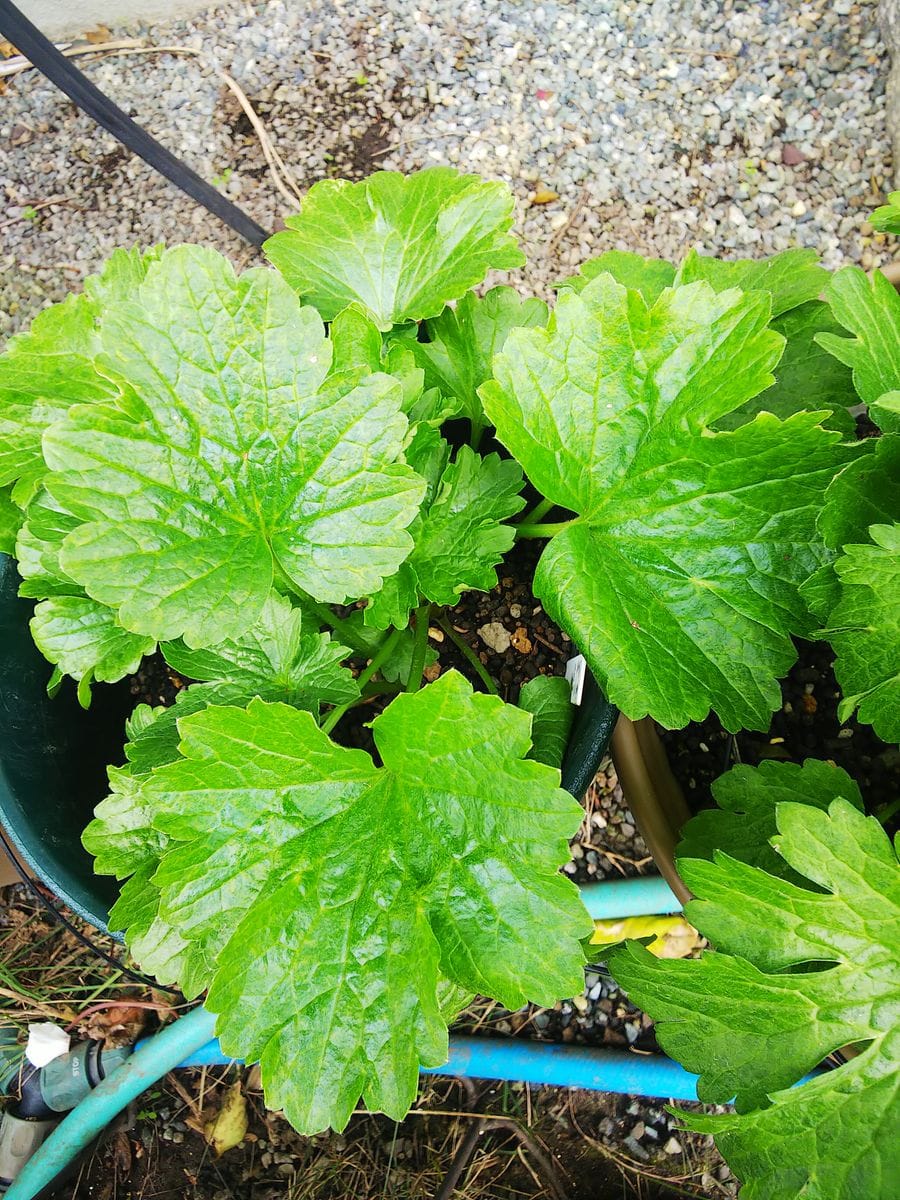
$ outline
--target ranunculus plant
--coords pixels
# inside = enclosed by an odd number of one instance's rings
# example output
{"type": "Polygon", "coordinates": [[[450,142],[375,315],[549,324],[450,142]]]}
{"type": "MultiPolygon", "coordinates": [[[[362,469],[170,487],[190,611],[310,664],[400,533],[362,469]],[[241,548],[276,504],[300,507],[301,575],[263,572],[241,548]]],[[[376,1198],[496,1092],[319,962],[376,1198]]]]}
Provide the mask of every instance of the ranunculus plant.
{"type": "MultiPolygon", "coordinates": [[[[126,756],[84,837],[100,871],[125,881],[111,918],[144,968],[208,1004],[226,1053],[260,1061],[267,1099],[305,1133],[344,1125],[359,1099],[399,1119],[415,1097],[418,1067],[445,1061],[448,1021],[467,993],[549,1004],[580,989],[587,919],[574,886],[559,871],[581,810],[559,784],[569,702],[556,681],[537,679],[514,707],[449,670],[427,685],[428,630],[440,608],[497,583],[496,567],[518,537],[544,539],[533,590],[621,711],[675,728],[715,710],[728,730],[766,728],[799,637],[829,626],[850,706],[885,732],[898,727],[897,504],[887,484],[865,508],[858,493],[897,468],[893,440],[856,444],[850,408],[862,397],[891,429],[898,409],[873,367],[887,329],[896,340],[898,299],[851,268],[830,280],[810,251],[792,250],[763,262],[724,263],[691,253],[679,267],[612,251],[561,284],[554,310],[505,286],[476,294],[490,269],[521,267],[508,188],[438,167],[408,177],[384,172],[358,184],[321,182],[265,249],[272,265],[238,273],[214,250],[188,246],[116,253],[80,294],[41,314],[0,360],[0,535],[36,605],[31,631],[59,681],[69,675],[88,704],[92,683],[120,680],[156,649],[192,683],[168,710],[139,706],[128,722],[126,756]],[[378,691],[391,698],[371,723],[372,751],[344,747],[331,735],[378,691]]],[[[851,818],[834,825],[835,855],[854,853],[859,835],[851,818]]],[[[784,835],[784,859],[804,873],[796,820],[784,835]]]]}

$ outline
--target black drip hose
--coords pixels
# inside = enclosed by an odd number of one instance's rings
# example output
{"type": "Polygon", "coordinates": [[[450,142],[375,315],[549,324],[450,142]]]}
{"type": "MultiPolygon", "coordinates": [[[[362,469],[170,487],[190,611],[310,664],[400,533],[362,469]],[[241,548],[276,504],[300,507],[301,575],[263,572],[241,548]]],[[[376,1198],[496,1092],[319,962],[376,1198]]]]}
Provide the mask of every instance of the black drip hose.
{"type": "Polygon", "coordinates": [[[271,234],[165,148],[104,94],[79,70],[8,0],[0,0],[0,33],[74,103],[123,144],[181,190],[224,222],[250,243],[259,247],[271,234]]]}
{"type": "Polygon", "coordinates": [[[132,981],[155,990],[175,995],[180,995],[178,989],[162,985],[153,979],[129,968],[105,951],[79,930],[38,886],[29,876],[2,829],[0,829],[0,843],[14,869],[27,889],[49,912],[57,923],[64,927],[86,948],[93,954],[120,972],[132,981]]]}

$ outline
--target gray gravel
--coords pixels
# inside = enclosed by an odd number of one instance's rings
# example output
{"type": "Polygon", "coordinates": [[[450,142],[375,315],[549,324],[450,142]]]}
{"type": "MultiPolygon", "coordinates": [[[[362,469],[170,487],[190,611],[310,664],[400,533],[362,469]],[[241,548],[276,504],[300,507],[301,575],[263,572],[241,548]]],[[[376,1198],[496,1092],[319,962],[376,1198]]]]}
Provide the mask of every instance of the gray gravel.
{"type": "MultiPolygon", "coordinates": [[[[873,266],[886,252],[862,225],[889,177],[889,143],[883,119],[886,64],[875,26],[875,3],[844,0],[630,0],[549,0],[545,3],[437,0],[418,9],[402,0],[310,0],[302,5],[273,0],[257,5],[237,3],[188,22],[115,30],[152,46],[178,46],[201,55],[141,54],[79,59],[84,71],[163,142],[269,226],[289,209],[271,183],[258,143],[213,67],[228,69],[254,102],[301,189],[328,175],[362,176],[377,166],[406,170],[446,162],[512,183],[529,264],[517,283],[539,293],[580,260],[615,246],[676,257],[694,243],[711,252],[763,254],[797,244],[819,248],[830,266],[849,258],[873,266]],[[538,188],[559,194],[545,205],[531,203],[538,188]]],[[[11,79],[0,109],[0,225],[4,226],[0,333],[21,327],[43,303],[63,297],[118,244],[202,239],[219,245],[244,263],[253,256],[235,236],[124,152],[33,70],[11,79]]]]}

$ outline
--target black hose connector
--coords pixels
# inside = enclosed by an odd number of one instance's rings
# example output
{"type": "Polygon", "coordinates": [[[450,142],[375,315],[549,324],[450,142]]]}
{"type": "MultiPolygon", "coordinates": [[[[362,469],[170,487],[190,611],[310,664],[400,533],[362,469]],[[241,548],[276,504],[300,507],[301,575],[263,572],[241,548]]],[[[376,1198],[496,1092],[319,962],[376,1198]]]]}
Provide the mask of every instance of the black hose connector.
{"type": "Polygon", "coordinates": [[[117,1049],[104,1049],[102,1042],[90,1040],[77,1044],[69,1052],[54,1059],[41,1069],[25,1062],[8,1077],[7,1092],[15,1098],[0,1118],[0,1194],[8,1187],[64,1114],[74,1108],[95,1087],[131,1055],[133,1047],[128,1046],[117,1049]]]}

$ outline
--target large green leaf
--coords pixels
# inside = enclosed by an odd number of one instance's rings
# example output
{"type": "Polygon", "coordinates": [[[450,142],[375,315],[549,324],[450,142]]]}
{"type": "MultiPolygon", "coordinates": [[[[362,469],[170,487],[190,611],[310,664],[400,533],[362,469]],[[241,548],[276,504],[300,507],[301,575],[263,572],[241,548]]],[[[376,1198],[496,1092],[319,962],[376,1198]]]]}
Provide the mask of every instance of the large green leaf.
{"type": "Polygon", "coordinates": [[[381,171],[358,183],[324,180],[310,188],[299,215],[287,219],[288,229],[267,240],[264,251],[292,287],[329,322],[348,304],[358,300],[371,312],[383,331],[395,324],[437,316],[446,304],[482,282],[489,270],[520,267],[525,261],[509,231],[513,218],[513,197],[507,185],[437,166],[408,176],[381,171]]]}
{"type": "Polygon", "coordinates": [[[65,538],[60,558],[64,570],[93,598],[115,610],[119,623],[136,633],[201,645],[241,636],[258,617],[271,590],[276,569],[319,600],[339,602],[371,592],[398,567],[413,545],[406,528],[418,509],[425,483],[398,460],[407,428],[399,384],[382,373],[357,379],[351,371],[326,381],[331,350],[318,314],[302,307],[277,273],[254,268],[238,278],[222,255],[197,247],[178,247],[152,266],[135,298],[107,307],[102,321],[103,369],[119,378],[124,393],[118,403],[78,406],[44,434],[48,491],[82,523],[65,538]]]}
{"type": "Polygon", "coordinates": [[[817,336],[818,343],[837,359],[852,369],[854,386],[861,400],[868,405],[875,404],[883,395],[900,387],[900,296],[884,276],[876,270],[870,278],[857,266],[847,266],[831,276],[826,289],[826,296],[838,323],[855,336],[851,338],[840,337],[832,333],[822,333],[817,336]]]}
{"type": "MultiPolygon", "coordinates": [[[[153,828],[167,839],[152,883],[161,891],[160,916],[189,944],[186,954],[212,985],[208,999],[225,1052],[261,1062],[267,1100],[304,1132],[345,1125],[359,1097],[399,1119],[414,1098],[419,1064],[438,1065],[447,1054],[447,1031],[436,1000],[440,976],[518,1007],[528,997],[547,1004],[581,986],[583,957],[577,940],[591,929],[574,886],[559,873],[581,808],[559,787],[559,772],[527,760],[530,717],[494,697],[479,695],[454,671],[417,693],[400,696],[372,724],[382,767],[364,753],[332,744],[307,712],[254,699],[246,709],[211,707],[180,720],[181,758],[144,775],[125,774],[131,806],[153,811],[153,828]]],[[[103,806],[90,838],[102,837],[103,806]]],[[[150,918],[143,914],[139,933],[145,937],[150,918]]],[[[123,787],[123,775],[113,774],[113,788],[123,787]]]]}
{"type": "Polygon", "coordinates": [[[426,387],[437,387],[443,396],[452,400],[451,414],[467,417],[476,427],[484,424],[482,407],[477,392],[479,386],[492,376],[492,357],[501,350],[511,328],[545,326],[549,314],[546,304],[538,299],[522,299],[512,287],[495,287],[480,298],[469,292],[452,308],[448,307],[437,317],[426,323],[429,341],[404,340],[419,366],[424,369],[426,387]]]}
{"type": "Polygon", "coordinates": [[[267,700],[279,700],[317,713],[321,703],[340,704],[359,696],[359,688],[351,672],[340,663],[351,654],[348,649],[332,641],[330,635],[304,631],[301,611],[277,593],[271,593],[258,620],[240,639],[225,641],[209,648],[191,649],[181,641],[164,643],[160,648],[169,664],[187,678],[214,683],[233,683],[245,689],[249,698],[256,694],[267,700]]]}
{"type": "Polygon", "coordinates": [[[695,961],[659,961],[634,942],[612,953],[609,963],[618,981],[655,1020],[661,1045],[700,1077],[697,1094],[706,1102],[725,1103],[735,1095],[737,1113],[719,1116],[680,1115],[687,1126],[716,1134],[722,1151],[745,1185],[741,1195],[756,1200],[856,1200],[893,1200],[900,1171],[900,1086],[898,1020],[900,1013],[900,874],[895,851],[877,821],[864,815],[845,799],[835,799],[826,812],[807,804],[779,804],[775,848],[791,869],[823,890],[813,891],[717,853],[715,863],[682,859],[679,870],[698,899],[685,906],[688,919],[718,948],[695,961]],[[850,1043],[858,1046],[857,1057],[795,1090],[785,1090],[835,1050],[850,1043]]]}
{"type": "Polygon", "coordinates": [[[769,411],[783,419],[798,411],[832,409],[831,415],[821,422],[825,427],[837,429],[846,434],[855,433],[855,421],[848,409],[858,403],[850,369],[825,350],[816,340],[819,333],[843,333],[843,329],[833,317],[827,304],[816,300],[810,300],[774,319],[770,326],[786,338],[784,354],[775,370],[775,383],[738,409],[717,421],[717,429],[733,429],[753,419],[759,411],[769,411]]]}
{"type": "MultiPolygon", "coordinates": [[[[377,628],[406,627],[410,611],[419,601],[420,595],[440,605],[453,605],[464,590],[489,591],[497,582],[495,566],[514,543],[514,527],[502,524],[525,506],[520,493],[523,483],[521,468],[514,461],[491,454],[483,458],[466,446],[461,447],[454,461],[445,464],[430,485],[420,514],[410,528],[415,547],[397,575],[387,580],[383,589],[371,598],[365,621],[377,628]]],[[[423,459],[436,460],[430,444],[422,455],[409,455],[410,463],[428,479],[431,472],[423,459]]]]}
{"type": "Polygon", "coordinates": [[[702,255],[694,249],[689,252],[678,271],[676,283],[680,285],[703,280],[710,284],[717,292],[736,287],[745,291],[760,290],[767,292],[772,298],[772,316],[777,317],[794,308],[818,297],[829,280],[829,273],[818,264],[818,258],[814,250],[797,248],[784,251],[766,259],[725,260],[702,255]]]}
{"type": "Polygon", "coordinates": [[[114,384],[99,372],[94,361],[101,348],[96,319],[104,303],[122,298],[145,277],[148,265],[159,257],[159,248],[145,252],[116,250],[98,276],[87,277],[84,294],[72,296],[37,315],[30,328],[12,339],[0,359],[0,485],[19,480],[15,496],[24,506],[46,469],[41,454],[41,438],[46,427],[63,416],[72,404],[108,399],[117,393],[114,384]]]}
{"type": "Polygon", "coordinates": [[[799,801],[826,810],[834,799],[842,796],[862,812],[863,804],[858,787],[845,771],[829,762],[808,759],[801,765],[789,762],[763,761],[756,767],[737,765],[713,783],[712,792],[718,808],[703,810],[691,818],[683,828],[676,852],[677,858],[714,860],[719,851],[771,874],[797,882],[802,880],[770,844],[777,832],[776,813],[778,805],[787,801],[799,801]]]}
{"type": "Polygon", "coordinates": [[[560,281],[556,286],[561,289],[570,289],[580,293],[591,280],[604,273],[610,273],[618,282],[631,289],[638,290],[649,305],[654,304],[664,289],[675,283],[676,269],[672,264],[664,260],[647,258],[632,252],[611,250],[581,264],[576,275],[560,281]]]}
{"type": "Polygon", "coordinates": [[[834,564],[841,588],[840,599],[823,634],[830,642],[836,654],[834,670],[843,695],[839,710],[840,720],[846,720],[858,707],[858,719],[872,726],[881,738],[888,742],[900,742],[900,523],[870,526],[870,544],[844,546],[844,553],[834,564]]]}
{"type": "Polygon", "coordinates": [[[481,388],[487,414],[536,487],[554,503],[574,511],[578,518],[550,541],[539,563],[534,587],[549,613],[577,643],[609,699],[633,719],[649,713],[670,728],[703,718],[712,706],[729,729],[766,728],[781,695],[776,682],[796,657],[789,635],[810,632],[813,623],[796,587],[828,556],[814,529],[826,486],[846,457],[836,433],[818,427],[815,415],[798,414],[783,422],[765,413],[734,432],[710,433],[710,425],[769,385],[784,341],[768,328],[769,300],[763,292],[715,294],[704,282],[664,291],[653,307],[602,274],[580,293],[564,292],[548,330],[513,330],[495,365],[496,380],[481,388]]]}

